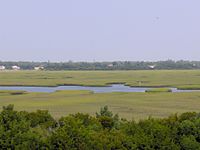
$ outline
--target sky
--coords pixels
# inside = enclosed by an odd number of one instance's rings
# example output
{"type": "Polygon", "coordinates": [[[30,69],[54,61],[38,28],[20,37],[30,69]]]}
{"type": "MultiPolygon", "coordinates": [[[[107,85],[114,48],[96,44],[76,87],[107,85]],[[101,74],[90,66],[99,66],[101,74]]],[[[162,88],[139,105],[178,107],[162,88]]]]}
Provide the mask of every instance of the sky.
{"type": "Polygon", "coordinates": [[[58,62],[69,61],[115,61],[119,60],[124,61],[152,61],[172,59],[173,60],[200,60],[200,0],[0,0],[0,61],[54,61],[58,62]]]}

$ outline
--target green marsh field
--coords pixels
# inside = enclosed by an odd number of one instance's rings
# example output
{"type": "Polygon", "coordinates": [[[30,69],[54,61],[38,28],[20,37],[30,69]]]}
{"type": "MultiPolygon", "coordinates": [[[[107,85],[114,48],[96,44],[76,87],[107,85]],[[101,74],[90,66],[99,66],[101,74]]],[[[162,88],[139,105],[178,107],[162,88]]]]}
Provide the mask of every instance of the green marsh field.
{"type": "Polygon", "coordinates": [[[97,86],[104,86],[110,83],[124,83],[131,86],[139,86],[162,87],[177,87],[183,89],[200,89],[200,70],[161,70],[163,71],[157,70],[153,71],[8,71],[0,72],[0,85],[16,85],[23,86],[21,85],[32,86],[46,86],[69,85],[74,85],[97,86]]]}
{"type": "MultiPolygon", "coordinates": [[[[47,109],[56,118],[68,114],[79,112],[88,113],[93,115],[103,106],[108,105],[113,112],[117,113],[122,117],[129,119],[135,118],[136,119],[141,119],[149,117],[147,116],[158,117],[165,117],[173,113],[179,113],[191,111],[200,111],[200,92],[182,93],[158,92],[136,93],[122,93],[118,92],[110,93],[93,93],[90,91],[60,91],[52,93],[35,93],[8,91],[0,91],[0,107],[10,104],[14,104],[16,110],[21,110],[34,111],[38,109],[47,109]]],[[[124,83],[131,86],[152,87],[176,87],[182,89],[200,89],[200,70],[167,70],[157,71],[151,70],[153,71],[6,71],[0,72],[0,85],[5,86],[7,85],[12,86],[47,86],[70,85],[99,86],[105,86],[111,83],[124,83]]]]}

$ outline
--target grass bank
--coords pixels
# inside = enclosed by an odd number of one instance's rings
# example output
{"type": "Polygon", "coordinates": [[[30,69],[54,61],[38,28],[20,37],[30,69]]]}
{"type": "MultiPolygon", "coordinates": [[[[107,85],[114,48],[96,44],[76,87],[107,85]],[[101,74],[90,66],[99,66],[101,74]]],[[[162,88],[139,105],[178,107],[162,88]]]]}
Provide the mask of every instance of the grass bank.
{"type": "Polygon", "coordinates": [[[149,89],[144,92],[152,93],[163,92],[172,92],[172,90],[168,88],[151,88],[153,89],[149,89]]]}

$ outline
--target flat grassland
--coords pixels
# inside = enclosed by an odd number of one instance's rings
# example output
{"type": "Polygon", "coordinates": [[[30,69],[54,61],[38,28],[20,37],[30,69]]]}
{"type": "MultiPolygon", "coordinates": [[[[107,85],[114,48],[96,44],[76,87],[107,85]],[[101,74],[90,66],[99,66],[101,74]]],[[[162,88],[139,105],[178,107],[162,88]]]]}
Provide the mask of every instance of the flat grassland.
{"type": "Polygon", "coordinates": [[[34,111],[38,109],[42,109],[49,110],[52,115],[56,118],[64,115],[69,114],[80,112],[87,113],[94,115],[102,106],[108,105],[111,110],[115,113],[117,113],[122,117],[129,119],[133,118],[138,119],[146,118],[150,115],[154,117],[164,117],[168,116],[173,113],[179,113],[191,111],[200,111],[200,92],[184,93],[147,93],[97,93],[93,93],[89,91],[60,91],[52,93],[30,93],[14,94],[8,91],[0,93],[0,107],[5,106],[9,104],[14,104],[16,110],[21,110],[34,111]]]}
{"type": "Polygon", "coordinates": [[[6,71],[0,72],[0,85],[16,85],[23,86],[21,85],[32,86],[47,86],[70,85],[75,85],[96,86],[104,86],[110,83],[124,83],[131,86],[135,86],[166,87],[177,87],[183,89],[200,89],[200,70],[154,70],[150,71],[6,71]]]}
{"type": "MultiPolygon", "coordinates": [[[[21,110],[34,111],[38,109],[47,109],[56,118],[68,114],[80,112],[87,113],[94,115],[102,106],[108,105],[111,110],[115,113],[117,113],[122,117],[129,119],[135,118],[136,119],[141,119],[149,116],[158,117],[165,117],[173,113],[180,113],[190,111],[200,111],[200,92],[182,93],[155,92],[145,93],[122,93],[118,92],[112,93],[93,93],[90,91],[60,91],[52,93],[32,93],[12,91],[0,91],[0,107],[10,104],[14,104],[16,110],[21,110]]],[[[22,71],[14,72],[12,71],[0,72],[0,85],[10,85],[45,86],[68,85],[72,84],[92,86],[103,86],[109,83],[124,83],[128,85],[135,86],[170,87],[182,87],[191,89],[200,87],[200,71],[196,70],[190,70],[170,71],[164,71],[61,71],[57,72],[45,71],[22,71]]]]}

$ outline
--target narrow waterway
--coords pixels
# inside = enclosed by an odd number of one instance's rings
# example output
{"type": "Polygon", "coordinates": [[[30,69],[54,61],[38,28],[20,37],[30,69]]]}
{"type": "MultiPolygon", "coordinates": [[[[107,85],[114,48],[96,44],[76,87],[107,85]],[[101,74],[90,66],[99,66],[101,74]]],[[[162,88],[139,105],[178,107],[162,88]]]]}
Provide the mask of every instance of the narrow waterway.
{"type": "MultiPolygon", "coordinates": [[[[152,88],[140,87],[134,87],[126,86],[122,84],[114,84],[107,87],[97,87],[79,86],[67,86],[49,87],[42,87],[32,86],[34,87],[28,86],[0,86],[0,90],[20,90],[30,92],[49,92],[47,93],[54,92],[60,90],[86,90],[93,91],[95,93],[103,93],[120,92],[144,92],[149,89],[151,89],[152,88]]],[[[193,92],[200,91],[200,90],[180,90],[176,88],[169,88],[173,91],[171,92],[193,92]]]]}

